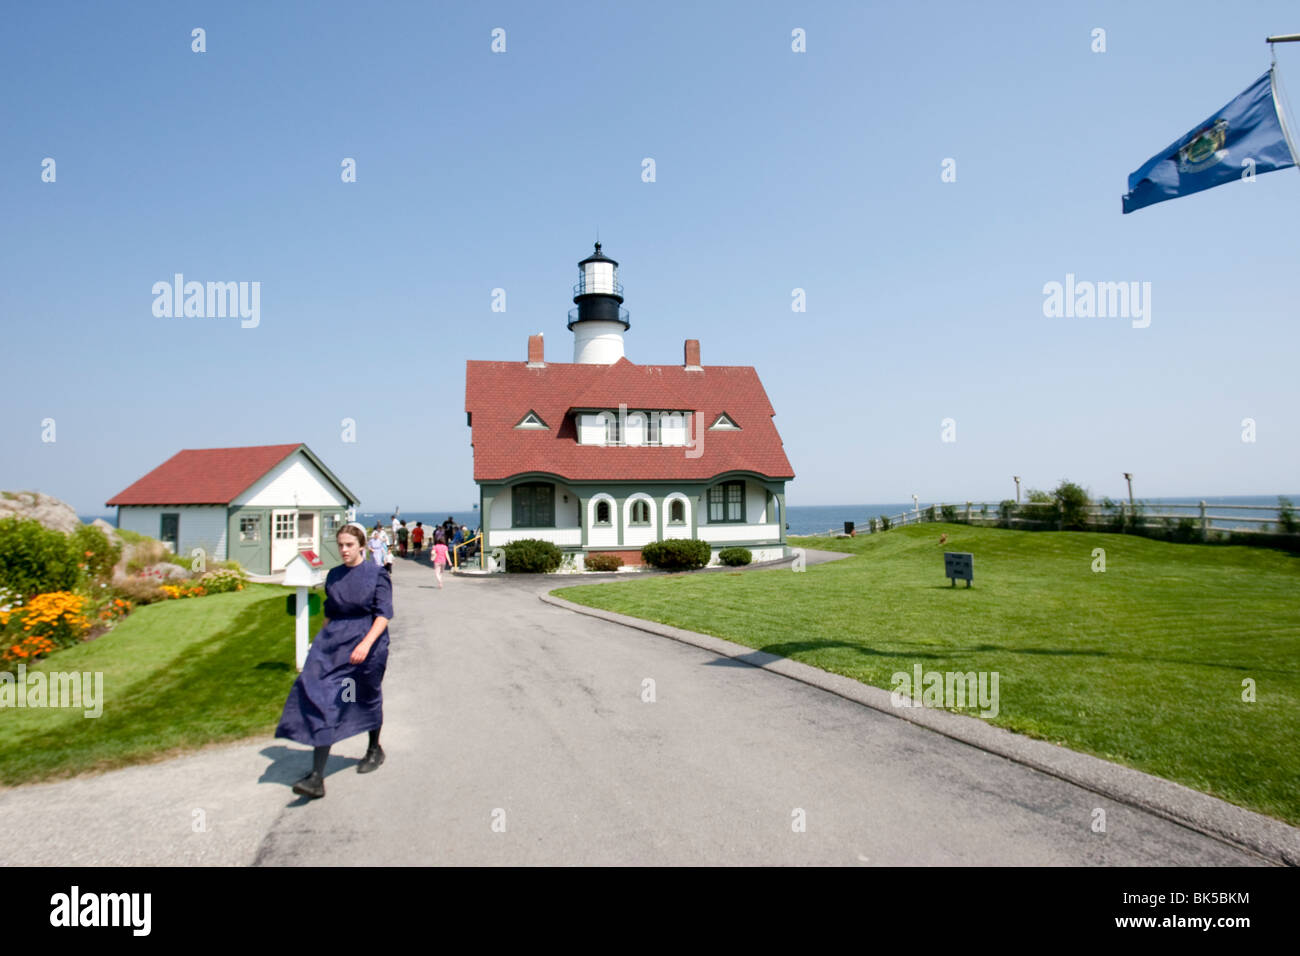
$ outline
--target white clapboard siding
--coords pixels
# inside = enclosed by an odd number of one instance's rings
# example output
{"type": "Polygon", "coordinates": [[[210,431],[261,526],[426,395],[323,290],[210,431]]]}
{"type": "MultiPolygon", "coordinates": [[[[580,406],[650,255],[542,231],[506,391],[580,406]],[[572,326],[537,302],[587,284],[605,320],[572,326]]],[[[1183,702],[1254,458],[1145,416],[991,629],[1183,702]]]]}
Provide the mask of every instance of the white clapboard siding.
{"type": "Polygon", "coordinates": [[[179,514],[179,537],[178,554],[190,556],[194,548],[202,548],[209,561],[224,561],[227,556],[228,509],[223,505],[141,506],[119,506],[119,527],[158,539],[161,533],[161,514],[179,514]]]}

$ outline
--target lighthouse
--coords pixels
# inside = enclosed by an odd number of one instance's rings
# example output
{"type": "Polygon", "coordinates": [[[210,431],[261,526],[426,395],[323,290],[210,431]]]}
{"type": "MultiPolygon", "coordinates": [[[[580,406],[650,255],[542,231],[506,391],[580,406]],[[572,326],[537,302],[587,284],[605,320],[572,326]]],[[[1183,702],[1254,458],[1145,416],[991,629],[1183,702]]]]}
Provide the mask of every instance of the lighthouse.
{"type": "Polygon", "coordinates": [[[574,334],[574,364],[612,365],[625,356],[623,334],[630,326],[628,311],[622,307],[622,286],[618,280],[618,263],[601,253],[601,244],[597,240],[594,253],[578,263],[580,275],[574,290],[573,301],[577,307],[568,312],[568,327],[574,334]]]}

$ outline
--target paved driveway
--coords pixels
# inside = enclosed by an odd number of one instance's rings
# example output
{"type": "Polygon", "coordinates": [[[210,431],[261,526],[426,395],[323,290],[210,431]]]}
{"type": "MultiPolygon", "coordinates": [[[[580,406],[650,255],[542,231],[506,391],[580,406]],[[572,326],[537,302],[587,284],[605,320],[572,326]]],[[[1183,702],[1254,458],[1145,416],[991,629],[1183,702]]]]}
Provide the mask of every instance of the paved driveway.
{"type": "Polygon", "coordinates": [[[385,765],[369,776],[353,772],[366,744],[363,734],[334,747],[323,801],[301,801],[288,788],[309,766],[308,748],[271,738],[212,748],[160,763],[0,792],[0,814],[24,822],[4,839],[0,857],[9,864],[895,864],[1251,865],[1260,858],[1139,810],[816,688],[679,642],[544,604],[536,596],[564,579],[531,577],[449,578],[439,591],[427,566],[399,561],[395,569],[395,617],[385,693],[385,765]],[[1090,829],[1095,807],[1107,809],[1107,833],[1090,829]],[[642,700],[645,679],[654,680],[655,702],[642,700]]]}

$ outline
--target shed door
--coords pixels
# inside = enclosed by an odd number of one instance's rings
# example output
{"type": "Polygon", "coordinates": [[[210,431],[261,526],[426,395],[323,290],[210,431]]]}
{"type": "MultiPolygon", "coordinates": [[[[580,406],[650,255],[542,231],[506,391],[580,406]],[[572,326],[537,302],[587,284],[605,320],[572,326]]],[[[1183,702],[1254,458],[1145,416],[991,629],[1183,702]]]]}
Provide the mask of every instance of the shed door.
{"type": "Polygon", "coordinates": [[[298,551],[298,516],[296,510],[272,510],[271,572],[284,569],[287,564],[298,551]]]}

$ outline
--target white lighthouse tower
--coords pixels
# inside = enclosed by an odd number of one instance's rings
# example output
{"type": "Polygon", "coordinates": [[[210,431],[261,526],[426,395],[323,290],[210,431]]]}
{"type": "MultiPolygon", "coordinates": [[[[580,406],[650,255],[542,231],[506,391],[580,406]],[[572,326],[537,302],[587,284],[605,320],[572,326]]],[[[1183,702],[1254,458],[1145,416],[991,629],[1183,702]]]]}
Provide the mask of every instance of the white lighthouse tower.
{"type": "Polygon", "coordinates": [[[629,314],[622,306],[622,287],[618,280],[618,263],[602,254],[600,242],[596,242],[594,254],[579,262],[580,280],[574,287],[574,301],[577,307],[568,312],[568,327],[574,334],[574,364],[613,364],[624,356],[624,332],[630,327],[629,314]]]}

